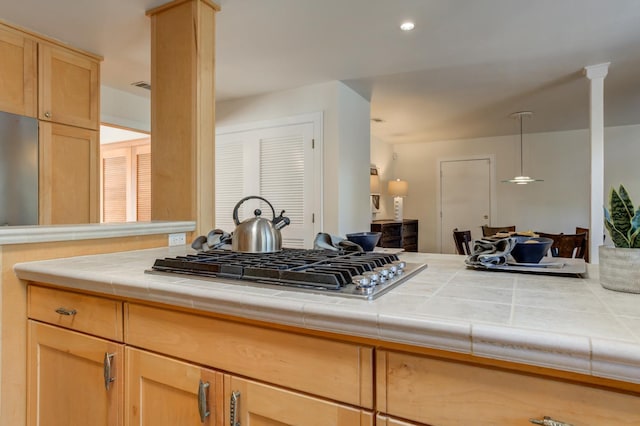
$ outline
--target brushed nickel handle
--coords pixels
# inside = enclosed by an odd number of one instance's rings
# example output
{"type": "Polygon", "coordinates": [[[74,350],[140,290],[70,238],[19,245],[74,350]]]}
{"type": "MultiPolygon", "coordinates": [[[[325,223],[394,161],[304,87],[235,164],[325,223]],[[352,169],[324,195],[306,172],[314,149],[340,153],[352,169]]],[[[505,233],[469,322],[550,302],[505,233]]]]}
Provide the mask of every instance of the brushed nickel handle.
{"type": "Polygon", "coordinates": [[[233,391],[231,396],[230,407],[230,426],[240,426],[238,415],[239,405],[240,391],[233,391]]]}
{"type": "Polygon", "coordinates": [[[115,353],[109,353],[105,352],[105,355],[103,363],[103,370],[104,382],[106,390],[109,391],[111,383],[115,381],[115,378],[111,377],[112,371],[111,373],[112,366],[111,364],[114,357],[115,357],[115,353]]]}
{"type": "Polygon", "coordinates": [[[533,419],[529,419],[530,423],[546,426],[574,426],[571,424],[559,421],[553,419],[548,416],[543,416],[543,420],[533,419]]]}
{"type": "Polygon", "coordinates": [[[60,307],[55,310],[56,313],[67,316],[72,316],[77,314],[77,311],[74,309],[69,309],[62,307],[60,307]]]}
{"type": "Polygon", "coordinates": [[[46,118],[50,118],[51,117],[51,113],[48,111],[47,110],[44,114],[46,118]]]}
{"type": "Polygon", "coordinates": [[[200,379],[198,390],[198,409],[200,417],[202,423],[204,423],[206,419],[210,414],[210,412],[207,408],[208,393],[208,389],[210,386],[210,382],[204,382],[200,379]]]}

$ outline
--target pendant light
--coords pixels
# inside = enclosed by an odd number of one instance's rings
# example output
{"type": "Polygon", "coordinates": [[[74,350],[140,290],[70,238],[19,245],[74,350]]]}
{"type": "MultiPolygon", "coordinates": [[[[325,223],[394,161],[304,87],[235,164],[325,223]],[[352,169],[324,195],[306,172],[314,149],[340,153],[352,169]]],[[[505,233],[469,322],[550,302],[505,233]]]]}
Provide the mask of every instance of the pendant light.
{"type": "Polygon", "coordinates": [[[523,170],[523,118],[532,116],[534,112],[528,111],[521,111],[519,112],[515,112],[510,115],[511,118],[518,119],[519,117],[520,123],[520,175],[510,179],[501,181],[504,183],[513,183],[522,185],[534,182],[541,182],[541,179],[535,179],[524,175],[523,170]]]}

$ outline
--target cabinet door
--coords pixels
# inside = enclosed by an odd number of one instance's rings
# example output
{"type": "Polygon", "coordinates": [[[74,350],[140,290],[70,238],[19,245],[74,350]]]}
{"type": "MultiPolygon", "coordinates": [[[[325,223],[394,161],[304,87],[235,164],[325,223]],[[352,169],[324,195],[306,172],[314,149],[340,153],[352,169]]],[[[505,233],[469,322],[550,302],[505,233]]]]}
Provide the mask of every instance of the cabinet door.
{"type": "Polygon", "coordinates": [[[372,413],[364,410],[351,407],[259,383],[226,374],[224,378],[225,410],[226,415],[224,424],[234,424],[257,426],[283,426],[287,425],[306,426],[373,426],[374,417],[372,413]]]}
{"type": "Polygon", "coordinates": [[[180,361],[127,347],[127,369],[126,424],[130,426],[207,426],[222,425],[222,383],[222,374],[180,361]]]}
{"type": "Polygon", "coordinates": [[[123,345],[29,320],[28,376],[28,426],[66,426],[70,425],[115,426],[123,424],[122,406],[124,385],[123,380],[123,345]],[[112,379],[107,386],[106,378],[112,379]]]}
{"type": "Polygon", "coordinates": [[[420,426],[416,423],[410,423],[389,417],[379,414],[377,414],[375,426],[420,426]]]}
{"type": "Polygon", "coordinates": [[[41,225],[56,224],[73,224],[99,222],[99,148],[97,131],[90,130],[40,121],[40,137],[39,220],[41,225]]]}
{"type": "Polygon", "coordinates": [[[81,54],[58,47],[40,43],[39,48],[39,118],[43,120],[96,130],[99,125],[99,63],[95,60],[81,54]]]}
{"type": "Polygon", "coordinates": [[[32,117],[36,117],[37,93],[37,80],[36,67],[37,55],[36,42],[17,31],[11,29],[0,24],[0,111],[32,117]]]}

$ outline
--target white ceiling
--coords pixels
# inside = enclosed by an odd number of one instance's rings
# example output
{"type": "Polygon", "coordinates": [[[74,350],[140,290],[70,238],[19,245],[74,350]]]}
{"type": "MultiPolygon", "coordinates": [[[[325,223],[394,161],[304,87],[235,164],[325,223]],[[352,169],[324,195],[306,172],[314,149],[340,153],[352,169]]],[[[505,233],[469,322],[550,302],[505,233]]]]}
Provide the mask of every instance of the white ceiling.
{"type": "MultiPolygon", "coordinates": [[[[533,110],[536,115],[525,123],[525,132],[556,131],[588,127],[588,81],[582,74],[583,66],[612,62],[605,83],[605,126],[640,124],[640,0],[222,0],[217,20],[216,88],[218,101],[339,79],[371,100],[371,117],[384,119],[384,123],[372,123],[372,134],[389,142],[431,141],[518,133],[518,122],[507,118],[512,111],[533,110]],[[416,29],[408,33],[399,30],[399,24],[406,19],[414,20],[416,29]]],[[[23,0],[1,2],[0,18],[103,56],[102,84],[148,97],[144,89],[129,86],[132,81],[149,80],[149,21],[144,11],[168,1],[164,0],[23,0]]]]}

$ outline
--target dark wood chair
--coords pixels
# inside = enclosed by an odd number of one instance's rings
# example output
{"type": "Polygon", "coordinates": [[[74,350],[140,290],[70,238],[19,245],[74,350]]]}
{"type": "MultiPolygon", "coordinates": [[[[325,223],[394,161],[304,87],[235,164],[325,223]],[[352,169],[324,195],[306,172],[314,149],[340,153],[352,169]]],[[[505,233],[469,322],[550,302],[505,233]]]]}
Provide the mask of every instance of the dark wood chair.
{"type": "Polygon", "coordinates": [[[586,237],[586,233],[574,234],[552,234],[541,232],[535,232],[541,237],[553,239],[553,242],[550,250],[552,257],[577,258],[584,258],[584,245],[586,237]]]}
{"type": "Polygon", "coordinates": [[[581,257],[587,262],[589,262],[589,228],[576,227],[575,233],[578,234],[585,234],[585,239],[583,244],[583,248],[581,250],[582,255],[581,257]]]}
{"type": "Polygon", "coordinates": [[[458,254],[463,255],[470,255],[471,253],[470,242],[471,244],[472,239],[470,230],[460,231],[456,227],[453,231],[453,235],[456,247],[458,254]]]}
{"type": "Polygon", "coordinates": [[[494,235],[499,232],[514,232],[516,231],[516,227],[515,225],[500,227],[492,227],[488,225],[483,225],[482,228],[483,236],[485,237],[494,235]]]}

